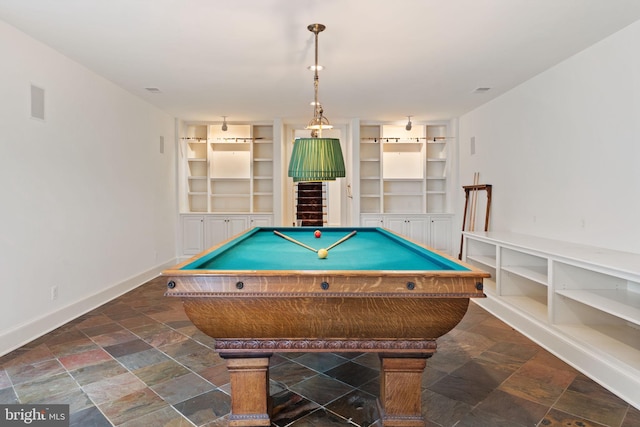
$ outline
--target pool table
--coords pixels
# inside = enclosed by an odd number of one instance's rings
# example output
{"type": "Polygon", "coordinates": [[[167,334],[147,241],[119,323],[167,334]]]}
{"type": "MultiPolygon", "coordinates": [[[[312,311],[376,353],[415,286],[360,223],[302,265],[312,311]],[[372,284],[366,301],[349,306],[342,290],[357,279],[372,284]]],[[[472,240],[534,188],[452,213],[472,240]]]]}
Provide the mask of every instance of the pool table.
{"type": "Polygon", "coordinates": [[[315,227],[260,227],[251,229],[162,273],[167,283],[166,296],[182,298],[185,312],[197,328],[215,339],[215,349],[226,360],[231,380],[231,403],[230,426],[270,426],[270,406],[268,369],[269,358],[273,352],[377,352],[381,361],[379,408],[382,424],[386,426],[425,426],[421,404],[421,378],[428,358],[436,351],[436,339],[454,328],[466,313],[470,298],[484,297],[482,282],[489,274],[417,244],[383,228],[319,228],[321,237],[314,237],[315,227]],[[318,250],[329,248],[327,258],[320,258],[318,250]]]}

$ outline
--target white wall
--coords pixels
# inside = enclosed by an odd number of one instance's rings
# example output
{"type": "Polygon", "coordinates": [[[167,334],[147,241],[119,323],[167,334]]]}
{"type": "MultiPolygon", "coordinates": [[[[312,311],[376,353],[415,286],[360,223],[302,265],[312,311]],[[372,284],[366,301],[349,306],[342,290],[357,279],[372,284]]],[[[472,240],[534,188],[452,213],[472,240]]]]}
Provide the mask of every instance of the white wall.
{"type": "MultiPolygon", "coordinates": [[[[490,229],[518,232],[633,252],[640,253],[640,57],[640,25],[639,21],[523,84],[508,93],[461,117],[459,121],[460,185],[472,184],[474,171],[480,172],[480,183],[493,184],[493,199],[490,229]],[[473,136],[476,142],[476,155],[470,155],[470,141],[473,136]]],[[[461,196],[458,209],[462,210],[463,200],[461,196]]]]}
{"type": "Polygon", "coordinates": [[[101,77],[0,21],[0,50],[2,57],[0,76],[0,266],[3,292],[0,301],[0,355],[137,285],[155,273],[160,265],[175,261],[176,196],[174,119],[101,77]],[[45,122],[30,118],[30,84],[45,88],[45,122]],[[51,301],[51,286],[58,286],[58,299],[51,301]],[[164,154],[160,153],[160,136],[164,137],[164,154]]]}

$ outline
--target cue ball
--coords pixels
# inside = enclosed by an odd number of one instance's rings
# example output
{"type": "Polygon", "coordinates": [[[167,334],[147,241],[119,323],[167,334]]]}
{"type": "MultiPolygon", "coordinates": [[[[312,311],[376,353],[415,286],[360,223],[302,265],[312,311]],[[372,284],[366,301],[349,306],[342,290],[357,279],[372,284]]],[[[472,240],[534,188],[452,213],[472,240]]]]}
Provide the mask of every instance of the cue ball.
{"type": "Polygon", "coordinates": [[[316,238],[320,238],[321,237],[321,233],[320,230],[315,230],[314,235],[316,238]]]}
{"type": "Polygon", "coordinates": [[[325,249],[319,249],[318,252],[318,257],[322,259],[325,259],[328,255],[328,251],[325,249]]]}

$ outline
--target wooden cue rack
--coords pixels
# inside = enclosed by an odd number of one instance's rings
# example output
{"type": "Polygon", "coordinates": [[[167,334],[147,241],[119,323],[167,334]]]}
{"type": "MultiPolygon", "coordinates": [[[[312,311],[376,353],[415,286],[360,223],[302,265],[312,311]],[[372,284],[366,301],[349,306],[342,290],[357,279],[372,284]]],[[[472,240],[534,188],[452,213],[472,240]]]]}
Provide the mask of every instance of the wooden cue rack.
{"type": "MultiPolygon", "coordinates": [[[[462,228],[462,231],[465,231],[467,215],[469,204],[470,194],[472,191],[476,193],[476,195],[478,191],[486,191],[487,195],[484,229],[485,232],[488,231],[490,208],[491,204],[492,190],[492,184],[475,184],[473,185],[463,186],[465,193],[465,203],[462,228]]],[[[460,250],[458,258],[462,261],[462,253],[464,238],[464,236],[461,236],[460,250]]]]}

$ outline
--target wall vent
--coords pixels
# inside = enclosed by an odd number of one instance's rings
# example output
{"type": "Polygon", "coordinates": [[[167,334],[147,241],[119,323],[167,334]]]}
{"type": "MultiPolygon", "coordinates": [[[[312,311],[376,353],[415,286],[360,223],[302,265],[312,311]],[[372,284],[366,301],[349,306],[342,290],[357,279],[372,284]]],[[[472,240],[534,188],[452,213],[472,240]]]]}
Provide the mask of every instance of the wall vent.
{"type": "Polygon", "coordinates": [[[32,85],[31,86],[31,117],[37,119],[45,121],[45,89],[32,85]]]}

